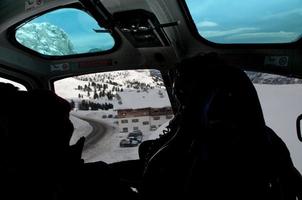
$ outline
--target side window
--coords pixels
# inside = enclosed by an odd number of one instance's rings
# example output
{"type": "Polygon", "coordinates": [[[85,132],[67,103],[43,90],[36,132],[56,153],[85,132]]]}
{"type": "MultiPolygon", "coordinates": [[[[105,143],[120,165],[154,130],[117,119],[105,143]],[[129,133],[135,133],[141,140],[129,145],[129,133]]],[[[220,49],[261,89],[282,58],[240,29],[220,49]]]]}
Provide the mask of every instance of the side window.
{"type": "Polygon", "coordinates": [[[156,70],[129,70],[125,71],[119,71],[91,74],[68,78],[57,81],[54,84],[56,93],[70,102],[73,108],[70,116],[75,128],[73,136],[70,142],[72,144],[76,142],[80,137],[91,135],[88,139],[94,142],[87,142],[82,155],[85,162],[90,162],[102,160],[108,163],[138,158],[138,147],[142,141],[158,137],[173,117],[173,113],[167,92],[162,79],[160,72],[156,70]]]}
{"type": "Polygon", "coordinates": [[[295,165],[302,174],[302,159],[301,155],[302,149],[302,145],[299,141],[297,137],[296,128],[296,117],[302,113],[302,80],[293,78],[270,74],[251,72],[246,72],[254,84],[258,94],[263,111],[264,117],[267,125],[274,130],[277,134],[286,144],[289,149],[292,158],[295,165]]]}
{"type": "Polygon", "coordinates": [[[139,119],[132,119],[132,122],[135,123],[139,122],[139,119]]]}
{"type": "Polygon", "coordinates": [[[121,120],[121,123],[124,124],[128,123],[128,120],[121,120]]]}
{"type": "Polygon", "coordinates": [[[51,56],[63,56],[108,51],[115,46],[115,42],[111,34],[102,27],[100,27],[96,20],[87,13],[79,9],[71,8],[62,8],[47,13],[37,17],[21,25],[16,29],[15,36],[16,41],[23,46],[42,55],[51,56]]]}
{"type": "Polygon", "coordinates": [[[17,82],[7,79],[0,77],[0,82],[5,83],[9,83],[13,85],[18,88],[19,88],[19,90],[23,91],[27,91],[26,87],[23,85],[17,82]]]}

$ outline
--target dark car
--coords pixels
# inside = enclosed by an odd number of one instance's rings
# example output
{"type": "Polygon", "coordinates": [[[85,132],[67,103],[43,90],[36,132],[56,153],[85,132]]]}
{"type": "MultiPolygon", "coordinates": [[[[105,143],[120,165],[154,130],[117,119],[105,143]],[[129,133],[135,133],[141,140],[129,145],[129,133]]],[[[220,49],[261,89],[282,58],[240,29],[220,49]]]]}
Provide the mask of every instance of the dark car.
{"type": "Polygon", "coordinates": [[[139,141],[139,143],[142,142],[143,137],[143,133],[139,130],[131,132],[130,132],[127,137],[129,139],[133,139],[139,141]]]}
{"type": "Polygon", "coordinates": [[[127,139],[122,139],[120,142],[120,147],[133,147],[138,146],[140,142],[138,140],[131,138],[125,138],[127,139]]]}

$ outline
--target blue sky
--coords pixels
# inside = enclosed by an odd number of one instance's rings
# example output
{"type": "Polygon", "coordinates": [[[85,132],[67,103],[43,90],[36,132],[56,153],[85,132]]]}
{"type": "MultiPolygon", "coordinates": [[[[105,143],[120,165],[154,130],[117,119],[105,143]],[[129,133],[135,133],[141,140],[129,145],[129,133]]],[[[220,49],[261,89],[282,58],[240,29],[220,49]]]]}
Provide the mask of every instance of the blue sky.
{"type": "Polygon", "coordinates": [[[83,53],[87,52],[91,49],[97,48],[105,50],[111,49],[114,45],[114,41],[110,34],[106,33],[97,33],[92,29],[101,29],[97,23],[93,18],[83,11],[75,9],[70,8],[66,9],[62,9],[48,13],[33,20],[32,23],[39,23],[46,22],[55,25],[59,27],[67,33],[74,46],[75,50],[79,53],[83,53]]]}
{"type": "MultiPolygon", "coordinates": [[[[302,0],[186,0],[186,2],[200,34],[205,38],[213,42],[222,43],[285,43],[294,41],[301,37],[302,29],[302,0]]],[[[110,49],[114,46],[114,41],[110,34],[106,33],[95,33],[92,29],[101,29],[93,18],[83,11],[69,8],[67,9],[61,9],[44,15],[37,18],[32,21],[34,23],[48,22],[61,28],[66,32],[74,45],[75,49],[78,53],[84,53],[96,48],[105,50],[110,49]]]]}
{"type": "Polygon", "coordinates": [[[201,35],[211,41],[219,43],[278,43],[291,42],[298,39],[302,32],[302,23],[301,19],[302,15],[302,0],[185,0],[188,6],[192,16],[201,35]]]}

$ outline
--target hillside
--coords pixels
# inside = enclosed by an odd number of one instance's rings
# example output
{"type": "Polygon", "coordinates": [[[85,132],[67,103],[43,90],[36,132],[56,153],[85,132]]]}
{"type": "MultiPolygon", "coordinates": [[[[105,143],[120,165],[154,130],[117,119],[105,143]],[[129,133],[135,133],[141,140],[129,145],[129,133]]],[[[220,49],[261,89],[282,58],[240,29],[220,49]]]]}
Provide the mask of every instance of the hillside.
{"type": "MultiPolygon", "coordinates": [[[[55,89],[57,94],[74,103],[77,108],[83,110],[91,109],[95,110],[100,109],[105,109],[105,110],[113,108],[113,104],[118,105],[117,101],[123,102],[124,100],[119,98],[125,96],[123,93],[127,93],[135,91],[136,96],[141,95],[137,98],[148,96],[149,91],[156,91],[158,97],[162,93],[166,93],[162,78],[159,73],[157,73],[153,70],[129,70],[127,71],[120,71],[100,73],[89,75],[78,76],[73,78],[68,78],[55,82],[55,89]]],[[[166,94],[164,98],[169,98],[166,94]]]]}
{"type": "MultiPolygon", "coordinates": [[[[141,99],[141,101],[148,101],[152,102],[152,100],[143,99],[151,91],[159,89],[166,93],[163,81],[159,71],[155,70],[128,70],[126,71],[119,71],[99,73],[74,77],[65,79],[55,82],[55,89],[58,94],[72,102],[78,109],[85,110],[90,109],[94,110],[101,109],[105,110],[112,109],[114,105],[118,105],[116,101],[125,102],[125,100],[117,98],[128,96],[128,97],[133,99],[133,103],[137,104],[137,99],[141,99]],[[123,92],[129,93],[123,96],[123,92]],[[133,95],[129,95],[133,91],[134,91],[133,95]]],[[[269,74],[253,72],[246,72],[254,84],[271,84],[275,85],[294,84],[302,83],[301,80],[287,77],[269,74]]],[[[168,99],[167,95],[164,96],[168,99]]]]}
{"type": "Polygon", "coordinates": [[[56,26],[49,23],[28,23],[16,30],[16,40],[23,45],[40,53],[46,55],[58,55],[56,56],[64,55],[68,55],[75,54],[74,47],[67,34],[63,30],[56,26]]]}

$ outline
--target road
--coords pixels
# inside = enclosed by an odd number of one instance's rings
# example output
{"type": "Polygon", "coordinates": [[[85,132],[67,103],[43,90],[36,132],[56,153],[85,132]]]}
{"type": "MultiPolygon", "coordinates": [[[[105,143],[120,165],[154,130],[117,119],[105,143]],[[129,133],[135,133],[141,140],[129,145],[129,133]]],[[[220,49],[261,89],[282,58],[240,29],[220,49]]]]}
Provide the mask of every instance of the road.
{"type": "Polygon", "coordinates": [[[76,117],[87,122],[92,126],[92,130],[91,133],[87,136],[86,137],[85,144],[83,150],[83,152],[87,151],[91,149],[102,139],[105,134],[107,130],[105,126],[96,120],[84,118],[82,117],[78,117],[78,116],[76,117]]]}

